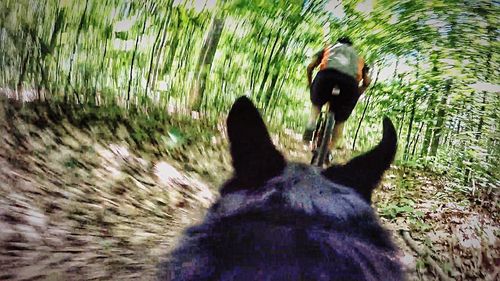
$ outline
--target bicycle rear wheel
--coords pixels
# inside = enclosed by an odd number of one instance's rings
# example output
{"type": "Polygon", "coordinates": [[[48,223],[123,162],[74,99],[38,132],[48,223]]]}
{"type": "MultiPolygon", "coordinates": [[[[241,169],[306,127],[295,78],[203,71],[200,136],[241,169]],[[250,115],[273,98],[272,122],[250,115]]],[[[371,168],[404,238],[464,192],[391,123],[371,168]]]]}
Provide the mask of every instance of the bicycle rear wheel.
{"type": "Polygon", "coordinates": [[[321,112],[319,116],[317,121],[315,130],[314,131],[312,141],[312,145],[311,147],[313,154],[310,165],[317,165],[319,148],[321,145],[322,140],[324,133],[326,125],[326,120],[325,116],[326,114],[325,112],[321,112]]]}
{"type": "Polygon", "coordinates": [[[317,148],[315,157],[313,157],[313,162],[316,162],[311,164],[321,167],[325,161],[328,155],[328,148],[332,133],[335,121],[333,112],[329,112],[327,115],[324,128],[323,130],[323,134],[319,136],[320,138],[320,143],[317,148]]]}

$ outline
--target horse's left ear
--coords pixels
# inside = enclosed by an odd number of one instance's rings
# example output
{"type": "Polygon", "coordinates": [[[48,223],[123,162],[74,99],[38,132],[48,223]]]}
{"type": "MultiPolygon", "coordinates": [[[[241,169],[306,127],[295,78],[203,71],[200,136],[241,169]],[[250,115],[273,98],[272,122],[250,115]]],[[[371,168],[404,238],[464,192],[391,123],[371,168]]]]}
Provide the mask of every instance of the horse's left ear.
{"type": "Polygon", "coordinates": [[[247,188],[256,188],[271,178],[281,173],[285,166],[285,160],[283,156],[274,146],[263,120],[257,109],[247,97],[243,96],[235,101],[229,113],[227,120],[227,130],[230,143],[230,148],[234,170],[235,172],[234,179],[238,184],[227,185],[221,192],[225,193],[233,191],[233,186],[238,189],[247,188]]]}
{"type": "Polygon", "coordinates": [[[397,148],[397,133],[390,119],[386,117],[383,122],[383,137],[377,146],[370,151],[366,153],[354,158],[344,165],[338,165],[330,167],[323,171],[323,175],[332,181],[352,188],[359,192],[363,198],[370,202],[372,193],[381,180],[384,173],[390,166],[395,156],[397,148]]]}

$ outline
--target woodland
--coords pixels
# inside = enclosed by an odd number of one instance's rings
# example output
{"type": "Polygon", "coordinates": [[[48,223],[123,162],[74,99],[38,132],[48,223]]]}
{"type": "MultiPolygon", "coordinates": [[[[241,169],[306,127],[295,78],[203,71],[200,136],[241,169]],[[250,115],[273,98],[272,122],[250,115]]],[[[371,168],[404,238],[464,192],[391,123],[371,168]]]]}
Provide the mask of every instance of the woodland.
{"type": "Polygon", "coordinates": [[[218,187],[232,174],[225,130],[226,115],[237,96],[247,95],[258,107],[278,147],[292,161],[309,162],[311,154],[301,139],[310,106],[306,68],[315,53],[343,36],[348,36],[371,67],[372,84],[364,93],[346,124],[343,140],[334,153],[334,162],[340,162],[371,148],[380,139],[382,118],[388,115],[398,131],[398,151],[394,164],[378,190],[373,203],[383,224],[394,232],[410,280],[500,280],[500,163],[500,76],[499,31],[500,2],[491,0],[192,0],[0,0],[0,280],[153,280],[157,264],[185,226],[197,220],[217,195],[218,187]]]}

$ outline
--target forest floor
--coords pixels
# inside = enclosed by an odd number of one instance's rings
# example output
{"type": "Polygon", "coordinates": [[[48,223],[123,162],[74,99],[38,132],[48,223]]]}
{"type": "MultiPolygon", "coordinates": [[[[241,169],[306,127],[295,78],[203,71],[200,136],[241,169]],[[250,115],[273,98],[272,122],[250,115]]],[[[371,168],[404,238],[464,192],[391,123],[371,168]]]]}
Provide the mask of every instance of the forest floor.
{"type": "MultiPolygon", "coordinates": [[[[231,173],[230,161],[223,123],[207,127],[202,121],[183,117],[174,117],[151,124],[117,114],[113,115],[109,110],[90,111],[37,103],[23,104],[0,97],[0,280],[154,280],[157,263],[173,244],[183,228],[201,218],[204,211],[216,197],[217,188],[231,173]]],[[[410,280],[440,280],[439,274],[431,264],[437,265],[448,280],[499,280],[500,256],[500,229],[498,203],[461,193],[449,187],[446,179],[427,172],[394,165],[375,194],[374,203],[384,225],[393,231],[395,240],[401,248],[401,259],[406,266],[410,280]],[[411,241],[426,253],[418,255],[399,234],[405,231],[411,235],[411,241]]],[[[272,137],[289,160],[306,162],[310,155],[295,133],[283,133],[272,137]]],[[[346,160],[351,154],[346,151],[337,151],[337,159],[346,160]]]]}

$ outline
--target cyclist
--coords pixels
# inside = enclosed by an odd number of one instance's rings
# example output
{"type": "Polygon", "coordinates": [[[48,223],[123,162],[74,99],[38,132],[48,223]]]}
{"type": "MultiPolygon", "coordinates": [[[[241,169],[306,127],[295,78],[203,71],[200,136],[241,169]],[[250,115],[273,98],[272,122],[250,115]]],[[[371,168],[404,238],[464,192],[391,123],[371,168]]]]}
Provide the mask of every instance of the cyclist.
{"type": "Polygon", "coordinates": [[[335,123],[333,130],[332,139],[329,145],[329,150],[331,150],[342,136],[344,124],[350,115],[360,96],[371,82],[368,72],[368,68],[365,64],[363,58],[358,55],[357,51],[353,48],[351,40],[347,36],[339,39],[335,45],[330,45],[316,54],[307,68],[308,85],[310,89],[310,97],[312,104],[311,112],[306,127],[303,137],[303,141],[311,141],[317,119],[322,107],[326,102],[330,102],[330,111],[334,111],[335,123]],[[312,75],[313,71],[318,65],[320,69],[312,82],[312,75]],[[340,89],[340,93],[335,95],[335,88],[340,89]],[[363,84],[359,87],[361,80],[363,84]]]}

